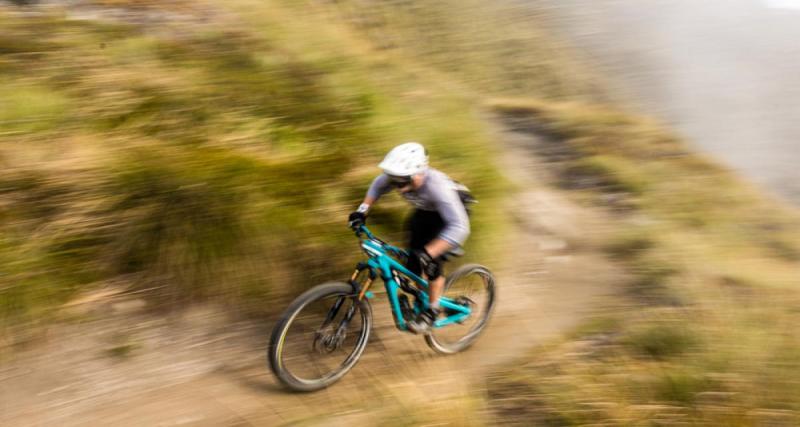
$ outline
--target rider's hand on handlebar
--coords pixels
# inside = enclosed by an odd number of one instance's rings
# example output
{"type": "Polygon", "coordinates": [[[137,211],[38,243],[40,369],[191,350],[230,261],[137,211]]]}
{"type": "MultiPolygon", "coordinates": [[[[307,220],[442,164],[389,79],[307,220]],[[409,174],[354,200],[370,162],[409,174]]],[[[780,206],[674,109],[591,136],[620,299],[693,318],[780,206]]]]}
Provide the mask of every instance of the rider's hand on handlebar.
{"type": "Polygon", "coordinates": [[[349,227],[356,230],[361,226],[365,224],[366,220],[366,214],[358,211],[354,211],[349,215],[348,222],[349,227]]]}

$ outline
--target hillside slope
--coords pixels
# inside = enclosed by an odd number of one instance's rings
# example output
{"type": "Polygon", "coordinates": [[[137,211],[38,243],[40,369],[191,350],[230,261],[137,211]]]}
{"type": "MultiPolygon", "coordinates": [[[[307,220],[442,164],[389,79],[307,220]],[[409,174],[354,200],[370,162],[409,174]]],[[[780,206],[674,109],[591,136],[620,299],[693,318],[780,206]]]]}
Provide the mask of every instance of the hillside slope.
{"type": "MultiPolygon", "coordinates": [[[[285,7],[280,3],[228,2],[224,8],[200,2],[149,3],[85,1],[31,9],[8,7],[2,8],[0,116],[0,189],[3,195],[0,253],[8,272],[0,277],[0,317],[10,323],[52,314],[52,309],[78,293],[111,285],[146,294],[154,305],[177,306],[186,302],[210,299],[235,305],[241,311],[266,315],[264,302],[279,299],[350,268],[355,260],[344,219],[378,171],[374,166],[389,147],[407,139],[425,141],[437,165],[470,185],[478,196],[490,202],[499,187],[491,149],[465,93],[440,89],[437,80],[393,64],[319,15],[305,20],[302,10],[285,7]]],[[[471,254],[479,255],[493,223],[479,206],[471,254]]],[[[398,224],[404,207],[391,198],[374,214],[376,224],[398,224]]],[[[399,238],[399,226],[385,228],[399,238]]]]}
{"type": "MultiPolygon", "coordinates": [[[[0,85],[1,238],[0,312],[3,322],[0,423],[96,425],[98,419],[121,425],[167,422],[205,425],[426,424],[661,425],[796,425],[800,392],[795,374],[800,346],[796,332],[800,219],[797,212],[763,196],[713,161],[697,155],[661,125],[613,108],[600,80],[547,32],[529,26],[538,16],[481,2],[236,0],[214,5],[193,1],[97,0],[53,3],[33,9],[0,6],[0,85]],[[493,266],[500,278],[500,305],[488,332],[471,351],[449,358],[434,356],[418,338],[393,332],[387,307],[375,306],[377,329],[364,361],[338,386],[313,395],[286,394],[266,373],[263,352],[270,321],[288,299],[313,283],[345,276],[358,254],[342,219],[363,194],[381,155],[398,141],[423,140],[437,166],[470,185],[480,199],[468,248],[470,258],[493,266]],[[594,319],[576,327],[589,311],[594,319]]],[[[371,219],[381,234],[399,241],[404,204],[389,197],[371,219]]]]}
{"type": "Polygon", "coordinates": [[[504,423],[528,426],[533,419],[544,425],[648,425],[796,425],[800,420],[800,390],[795,372],[800,361],[800,337],[793,326],[799,319],[797,290],[800,285],[800,216],[798,212],[762,195],[728,171],[692,152],[678,139],[652,121],[598,107],[525,101],[499,101],[492,105],[507,128],[540,139],[531,146],[534,155],[545,160],[552,184],[569,190],[576,199],[612,212],[615,230],[603,245],[608,257],[630,276],[620,284],[621,305],[599,307],[593,319],[547,348],[537,348],[495,373],[488,385],[491,409],[504,423]]]}

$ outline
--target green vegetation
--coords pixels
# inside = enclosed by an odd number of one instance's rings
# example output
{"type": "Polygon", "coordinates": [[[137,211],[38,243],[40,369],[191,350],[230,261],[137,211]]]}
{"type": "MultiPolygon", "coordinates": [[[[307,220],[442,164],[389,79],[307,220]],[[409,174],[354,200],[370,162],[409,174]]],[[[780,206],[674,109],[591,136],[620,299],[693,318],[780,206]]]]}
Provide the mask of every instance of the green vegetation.
{"type": "Polygon", "coordinates": [[[502,120],[526,127],[544,138],[539,154],[546,157],[558,182],[585,183],[568,187],[580,201],[616,212],[612,225],[622,231],[603,248],[631,277],[625,292],[631,308],[600,316],[567,337],[562,343],[534,351],[515,365],[496,373],[489,386],[491,410],[516,423],[539,419],[543,425],[579,425],[596,422],[605,425],[794,425],[799,421],[800,391],[795,373],[800,359],[800,338],[790,326],[799,321],[795,295],[800,275],[792,255],[800,246],[800,219],[796,213],[762,196],[723,169],[685,149],[680,141],[651,121],[612,111],[606,107],[546,102],[501,100],[491,104],[502,120]]]}
{"type": "Polygon", "coordinates": [[[631,331],[628,336],[623,342],[634,351],[637,351],[644,355],[657,359],[666,359],[672,356],[679,355],[685,353],[694,345],[696,340],[693,338],[686,325],[674,324],[675,322],[669,323],[656,323],[646,325],[644,329],[637,331],[631,331]]]}
{"type": "MultiPolygon", "coordinates": [[[[361,199],[382,153],[400,141],[419,140],[429,147],[435,164],[471,187],[482,203],[476,206],[469,255],[479,260],[497,252],[492,239],[503,239],[495,201],[501,188],[482,108],[487,97],[509,97],[488,104],[495,119],[543,137],[539,153],[553,171],[553,183],[586,204],[610,210],[609,226],[621,231],[602,249],[628,272],[623,310],[600,314],[558,342],[534,350],[489,378],[487,394],[441,403],[459,408],[461,419],[444,418],[440,409],[413,403],[390,406],[376,416],[425,423],[481,424],[498,416],[508,425],[800,425],[800,348],[797,262],[800,257],[800,218],[705,158],[692,153],[681,140],[653,121],[610,108],[600,82],[561,45],[530,23],[537,15],[473,0],[336,1],[236,0],[209,6],[184,2],[96,0],[93,5],[126,9],[134,16],[144,10],[166,8],[183,19],[153,24],[78,19],[69,15],[25,16],[0,11],[0,303],[0,322],[39,321],[76,293],[113,281],[143,292],[155,306],[174,306],[203,298],[235,305],[237,312],[264,314],[284,305],[275,302],[310,285],[347,274],[358,253],[342,218],[361,199]]],[[[399,241],[404,204],[389,196],[371,217],[379,232],[399,241]]],[[[126,341],[113,344],[107,354],[123,357],[137,348],[126,341]]]]}
{"type": "Polygon", "coordinates": [[[112,336],[110,340],[109,347],[105,350],[105,354],[110,358],[120,360],[130,357],[133,352],[141,347],[140,343],[135,342],[131,337],[126,334],[117,334],[112,336]]]}
{"type": "MultiPolygon", "coordinates": [[[[529,129],[545,139],[539,152],[556,173],[554,184],[572,191],[576,198],[614,211],[619,236],[606,245],[607,252],[631,274],[625,293],[634,308],[597,319],[580,328],[562,344],[536,349],[489,380],[488,404],[493,415],[505,424],[576,425],[604,422],[613,425],[668,425],[688,420],[707,425],[750,425],[768,422],[787,422],[786,402],[800,403],[791,387],[792,368],[783,371],[782,392],[765,395],[762,377],[776,378],[777,367],[763,358],[767,354],[788,352],[767,342],[776,340],[790,349],[798,348],[798,340],[777,339],[783,329],[768,324],[752,325],[754,313],[773,312],[776,292],[787,299],[797,283],[796,270],[790,262],[800,238],[797,215],[764,198],[722,168],[688,150],[682,141],[653,121],[596,104],[604,98],[587,77],[568,71],[574,62],[559,62],[555,74],[540,66],[539,74],[520,79],[498,70],[476,74],[469,62],[480,58],[481,66],[521,71],[507,60],[487,60],[485,46],[462,34],[454,40],[441,38],[422,44],[427,28],[448,28],[385,13],[380,18],[358,20],[374,40],[393,40],[382,45],[382,50],[409,57],[481,87],[481,93],[499,95],[531,94],[538,100],[499,100],[489,104],[499,119],[518,129],[529,129]],[[737,285],[720,295],[720,272],[734,273],[737,285]],[[742,337],[756,341],[771,336],[761,344],[738,342],[742,337]],[[577,89],[577,93],[559,90],[565,85],[577,89]],[[435,49],[438,41],[448,44],[446,49],[435,49]],[[426,46],[423,51],[413,49],[418,44],[426,46]],[[754,304],[745,310],[738,304],[754,304]]],[[[545,53],[556,43],[529,27],[524,47],[509,59],[545,63],[554,57],[545,53]]],[[[459,12],[455,20],[477,11],[495,20],[500,15],[469,2],[460,7],[442,6],[459,12]]],[[[354,9],[349,12],[357,17],[374,16],[374,9],[354,9]]],[[[781,304],[779,313],[792,313],[791,304],[781,304]]],[[[433,10],[429,19],[444,19],[433,10]]],[[[782,324],[792,321],[779,314],[782,324]]]]}
{"type": "Polygon", "coordinates": [[[382,1],[358,0],[341,0],[334,2],[311,2],[302,6],[321,9],[341,19],[368,41],[372,49],[387,55],[395,55],[404,59],[404,63],[418,69],[421,65],[454,83],[450,87],[464,86],[481,95],[516,95],[525,94],[548,100],[601,100],[606,98],[606,91],[588,67],[576,59],[568,46],[551,36],[544,27],[535,25],[542,22],[536,9],[509,4],[494,4],[479,0],[441,0],[434,2],[423,0],[382,1]]]}
{"type": "MultiPolygon", "coordinates": [[[[77,19],[68,14],[26,16],[0,10],[0,83],[0,151],[1,233],[0,318],[4,324],[40,318],[77,293],[113,281],[143,292],[155,306],[177,306],[187,301],[208,299],[235,304],[238,312],[258,314],[273,312],[282,298],[321,281],[346,276],[359,254],[343,218],[359,201],[377,170],[374,166],[389,147],[406,140],[422,140],[430,149],[434,164],[471,186],[478,197],[489,202],[500,188],[485,133],[463,93],[440,89],[436,76],[415,74],[388,59],[380,60],[359,50],[359,43],[322,13],[305,16],[305,10],[291,3],[252,4],[245,0],[226,4],[227,11],[200,4],[112,1],[93,2],[99,7],[124,8],[131,22],[77,19]],[[182,19],[160,23],[157,29],[137,19],[137,13],[147,9],[181,14],[182,19]],[[215,17],[209,24],[200,17],[204,12],[215,17]]],[[[389,238],[401,240],[400,227],[405,205],[389,195],[372,220],[389,238]]],[[[492,216],[478,205],[469,254],[479,258],[491,244],[492,216]]]]}

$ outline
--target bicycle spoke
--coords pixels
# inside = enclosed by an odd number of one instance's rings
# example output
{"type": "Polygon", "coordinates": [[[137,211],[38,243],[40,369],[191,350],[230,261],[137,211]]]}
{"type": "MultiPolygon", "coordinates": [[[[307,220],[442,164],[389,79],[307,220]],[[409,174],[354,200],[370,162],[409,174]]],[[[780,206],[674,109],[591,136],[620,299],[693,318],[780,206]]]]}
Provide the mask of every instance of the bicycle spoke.
{"type": "MultiPolygon", "coordinates": [[[[471,314],[457,322],[447,324],[433,330],[431,335],[425,338],[429,344],[438,351],[448,353],[457,352],[469,345],[481,331],[486,323],[494,303],[494,283],[491,274],[485,268],[478,266],[472,266],[454,273],[444,293],[445,297],[457,304],[468,306],[471,314]]],[[[450,317],[459,312],[451,309],[444,312],[450,317]]]]}
{"type": "Polygon", "coordinates": [[[359,316],[354,315],[357,310],[353,300],[344,296],[338,296],[317,301],[305,308],[293,321],[285,338],[282,357],[285,369],[298,378],[304,380],[313,380],[322,378],[334,372],[346,362],[355,349],[364,326],[359,316]]]}

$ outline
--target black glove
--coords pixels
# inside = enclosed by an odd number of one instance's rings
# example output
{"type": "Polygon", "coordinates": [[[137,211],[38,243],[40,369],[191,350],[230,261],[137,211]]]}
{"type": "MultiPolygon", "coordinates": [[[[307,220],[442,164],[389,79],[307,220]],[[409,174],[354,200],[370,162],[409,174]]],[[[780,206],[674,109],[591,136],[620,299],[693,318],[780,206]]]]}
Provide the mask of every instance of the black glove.
{"type": "Polygon", "coordinates": [[[412,271],[419,271],[425,274],[429,280],[433,280],[437,278],[441,275],[441,266],[439,262],[431,257],[429,253],[425,250],[416,249],[411,252],[409,262],[409,266],[412,271]]]}
{"type": "Polygon", "coordinates": [[[350,228],[357,230],[361,226],[365,224],[366,220],[366,214],[358,211],[354,211],[349,215],[348,222],[350,228]]]}

